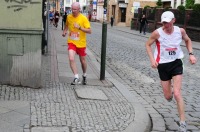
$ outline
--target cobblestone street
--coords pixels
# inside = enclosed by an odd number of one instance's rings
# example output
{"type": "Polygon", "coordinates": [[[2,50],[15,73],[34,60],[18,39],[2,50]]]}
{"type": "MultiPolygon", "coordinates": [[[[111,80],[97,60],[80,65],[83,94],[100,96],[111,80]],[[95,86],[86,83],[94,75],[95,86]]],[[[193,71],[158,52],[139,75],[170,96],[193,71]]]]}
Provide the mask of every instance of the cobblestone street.
{"type": "MultiPolygon", "coordinates": [[[[151,117],[153,125],[153,130],[170,132],[171,131],[177,131],[179,119],[175,101],[169,102],[165,100],[162,91],[159,78],[156,70],[153,70],[150,65],[149,59],[146,53],[145,43],[148,38],[149,34],[148,32],[146,36],[144,35],[139,35],[139,31],[131,30],[127,27],[118,27],[114,26],[112,29],[109,25],[108,27],[107,48],[107,71],[119,81],[128,87],[129,87],[129,91],[136,95],[140,102],[144,105],[151,117]]],[[[182,46],[185,56],[183,60],[184,64],[184,75],[182,91],[185,103],[186,115],[188,126],[189,131],[196,132],[200,132],[200,92],[199,88],[200,82],[199,83],[200,75],[198,70],[200,67],[200,63],[198,59],[197,65],[190,65],[188,58],[187,52],[185,46],[182,46]]],[[[101,44],[101,32],[99,32],[101,29],[101,23],[93,23],[93,34],[88,37],[90,49],[96,54],[100,62],[101,44]]],[[[199,59],[200,53],[198,48],[194,48],[194,52],[197,58],[199,59]]],[[[194,43],[197,45],[198,43],[194,43]]]]}
{"type": "MultiPolygon", "coordinates": [[[[66,39],[61,36],[62,32],[60,22],[58,29],[51,25],[49,28],[49,38],[48,53],[42,56],[42,83],[43,87],[40,89],[34,89],[26,87],[0,85],[0,118],[0,129],[4,132],[56,132],[121,132],[172,132],[177,131],[179,119],[175,101],[169,102],[164,99],[157,71],[152,69],[146,53],[145,43],[149,36],[148,32],[146,36],[138,34],[138,31],[130,30],[130,27],[110,27],[108,24],[107,33],[106,71],[106,79],[102,81],[99,79],[102,36],[102,23],[91,22],[92,34],[87,36],[88,44],[88,55],[87,59],[88,65],[88,85],[84,86],[83,85],[71,86],[70,83],[73,78],[69,65],[67,52],[66,39]],[[84,97],[79,93],[85,93],[84,97]]],[[[199,59],[200,55],[199,49],[200,43],[194,42],[194,53],[198,60],[196,65],[189,65],[188,57],[185,46],[182,46],[185,56],[183,60],[184,64],[184,75],[182,92],[186,106],[185,107],[189,132],[200,132],[200,98],[199,83],[200,75],[198,71],[200,67],[199,59]]],[[[81,71],[81,67],[77,68],[81,71]]]]}
{"type": "MultiPolygon", "coordinates": [[[[70,85],[73,76],[69,66],[66,42],[66,39],[61,36],[62,31],[60,25],[58,29],[50,25],[49,34],[49,38],[48,53],[42,56],[42,83],[43,87],[40,89],[34,89],[26,87],[0,85],[0,100],[2,104],[0,108],[0,115],[2,118],[0,127],[2,131],[17,132],[52,132],[56,131],[63,132],[132,132],[132,130],[139,131],[150,131],[150,119],[146,111],[137,100],[124,91],[126,89],[123,85],[117,86],[115,82],[107,79],[116,80],[109,77],[102,81],[99,80],[99,73],[98,68],[99,64],[95,64],[96,60],[89,50],[87,59],[88,63],[88,85],[80,85],[74,86],[70,85]],[[12,104],[12,109],[5,104],[12,104]],[[18,110],[18,105],[22,107],[18,110]],[[81,90],[81,94],[77,92],[81,90]],[[82,97],[83,94],[86,97],[82,97]],[[9,117],[9,120],[5,119],[9,117]]],[[[78,69],[81,70],[80,63],[78,69]]]]}

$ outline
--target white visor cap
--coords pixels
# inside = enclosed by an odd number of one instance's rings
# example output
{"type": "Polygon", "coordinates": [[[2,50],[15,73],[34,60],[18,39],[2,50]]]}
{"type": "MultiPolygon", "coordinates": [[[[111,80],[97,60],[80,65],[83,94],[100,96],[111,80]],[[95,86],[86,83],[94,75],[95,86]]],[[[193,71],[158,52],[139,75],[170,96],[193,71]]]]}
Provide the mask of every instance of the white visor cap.
{"type": "Polygon", "coordinates": [[[170,11],[166,11],[162,13],[164,14],[161,15],[161,22],[169,22],[174,18],[174,14],[170,11]]]}

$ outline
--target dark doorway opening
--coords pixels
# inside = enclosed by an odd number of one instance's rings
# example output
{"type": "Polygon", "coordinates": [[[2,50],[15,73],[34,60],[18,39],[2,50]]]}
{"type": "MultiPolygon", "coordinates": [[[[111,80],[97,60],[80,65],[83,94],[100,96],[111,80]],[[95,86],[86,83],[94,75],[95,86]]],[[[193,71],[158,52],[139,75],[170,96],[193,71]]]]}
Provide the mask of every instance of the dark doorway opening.
{"type": "Polygon", "coordinates": [[[116,6],[114,5],[112,5],[112,14],[115,18],[115,10],[116,6]]]}
{"type": "Polygon", "coordinates": [[[125,22],[126,18],[126,8],[121,8],[121,22],[125,22]]]}

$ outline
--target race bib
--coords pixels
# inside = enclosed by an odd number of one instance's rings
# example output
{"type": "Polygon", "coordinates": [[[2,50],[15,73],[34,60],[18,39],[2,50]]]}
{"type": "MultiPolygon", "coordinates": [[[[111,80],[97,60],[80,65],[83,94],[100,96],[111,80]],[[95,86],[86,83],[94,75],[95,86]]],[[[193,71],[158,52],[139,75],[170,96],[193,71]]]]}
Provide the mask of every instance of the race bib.
{"type": "Polygon", "coordinates": [[[170,59],[177,59],[178,55],[177,50],[177,48],[166,48],[163,52],[164,58],[172,60],[170,59]]]}
{"type": "Polygon", "coordinates": [[[59,16],[56,16],[56,18],[59,18],[59,16]]]}
{"type": "Polygon", "coordinates": [[[71,40],[79,40],[80,38],[80,33],[78,32],[70,32],[69,36],[71,40]]]}

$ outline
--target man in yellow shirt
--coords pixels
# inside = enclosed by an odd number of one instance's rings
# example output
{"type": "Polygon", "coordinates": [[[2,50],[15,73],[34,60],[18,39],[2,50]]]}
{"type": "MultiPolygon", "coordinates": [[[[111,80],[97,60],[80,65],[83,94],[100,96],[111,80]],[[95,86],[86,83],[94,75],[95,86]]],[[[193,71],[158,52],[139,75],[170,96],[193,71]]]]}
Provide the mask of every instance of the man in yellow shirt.
{"type": "Polygon", "coordinates": [[[72,8],[72,14],[69,14],[66,21],[66,25],[62,35],[64,38],[66,35],[68,30],[68,41],[67,39],[68,47],[68,52],[70,64],[71,69],[74,74],[74,79],[72,83],[70,84],[73,85],[79,84],[81,83],[79,77],[77,67],[75,61],[75,54],[78,54],[79,56],[83,72],[82,78],[83,76],[82,84],[86,85],[87,84],[86,75],[87,66],[86,59],[86,33],[91,34],[91,30],[89,21],[88,21],[87,17],[80,13],[80,6],[79,2],[74,2],[72,5],[71,10],[72,8]]]}

